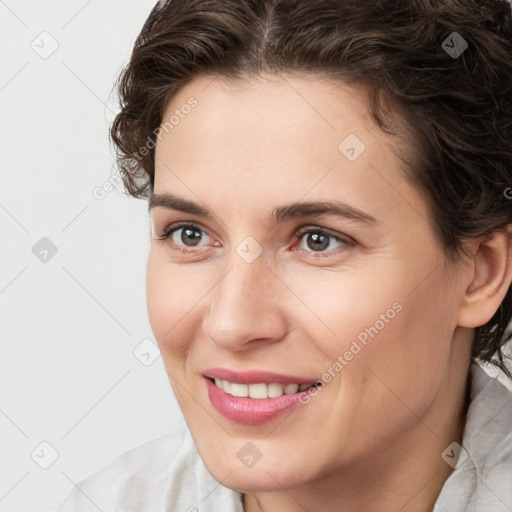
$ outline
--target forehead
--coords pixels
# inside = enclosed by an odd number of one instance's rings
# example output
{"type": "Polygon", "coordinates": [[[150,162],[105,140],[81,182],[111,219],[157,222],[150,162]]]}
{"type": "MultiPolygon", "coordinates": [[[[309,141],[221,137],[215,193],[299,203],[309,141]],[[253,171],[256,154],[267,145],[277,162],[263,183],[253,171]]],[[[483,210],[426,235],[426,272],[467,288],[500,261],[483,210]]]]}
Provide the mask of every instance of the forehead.
{"type": "MultiPolygon", "coordinates": [[[[351,87],[330,81],[319,75],[303,75],[290,74],[269,77],[247,78],[234,81],[218,76],[198,77],[183,88],[168,102],[161,120],[164,129],[156,146],[156,160],[172,156],[174,164],[193,166],[195,161],[207,155],[212,166],[220,159],[224,165],[247,167],[249,162],[258,163],[271,154],[273,169],[295,167],[298,159],[306,166],[315,168],[315,162],[335,161],[344,155],[339,145],[347,138],[357,144],[356,154],[370,145],[375,150],[390,152],[388,137],[378,130],[366,106],[367,96],[362,87],[351,87]]],[[[347,144],[342,150],[351,151],[351,145],[347,144]]]]}
{"type": "MultiPolygon", "coordinates": [[[[316,132],[323,136],[334,135],[338,128],[336,121],[343,118],[352,125],[353,130],[372,130],[375,125],[367,110],[367,91],[361,86],[351,87],[315,74],[285,74],[268,76],[248,77],[232,80],[219,76],[206,76],[198,77],[181,89],[167,104],[162,121],[164,122],[181,109],[193,98],[197,101],[197,105],[190,114],[191,121],[182,124],[194,124],[194,119],[200,117],[200,124],[215,129],[217,135],[229,134],[231,136],[238,134],[241,140],[246,132],[257,133],[260,139],[267,133],[270,139],[276,130],[282,128],[281,137],[289,136],[290,142],[301,134],[301,139],[316,132]],[[240,127],[245,128],[243,133],[237,132],[240,127]]],[[[195,124],[193,129],[202,128],[195,124]]]]}
{"type": "Polygon", "coordinates": [[[403,181],[402,163],[395,153],[397,142],[378,128],[367,108],[367,91],[362,88],[333,82],[319,76],[290,74],[233,81],[217,76],[207,76],[196,78],[178,92],[167,105],[162,120],[162,126],[172,118],[171,128],[160,133],[155,152],[155,191],[178,190],[189,199],[198,194],[207,201],[222,194],[229,198],[233,211],[256,199],[277,204],[297,200],[307,195],[310,200],[341,199],[367,210],[372,216],[390,216],[389,205],[400,215],[410,213],[411,204],[419,201],[415,208],[427,217],[426,210],[417,194],[403,181]]]}

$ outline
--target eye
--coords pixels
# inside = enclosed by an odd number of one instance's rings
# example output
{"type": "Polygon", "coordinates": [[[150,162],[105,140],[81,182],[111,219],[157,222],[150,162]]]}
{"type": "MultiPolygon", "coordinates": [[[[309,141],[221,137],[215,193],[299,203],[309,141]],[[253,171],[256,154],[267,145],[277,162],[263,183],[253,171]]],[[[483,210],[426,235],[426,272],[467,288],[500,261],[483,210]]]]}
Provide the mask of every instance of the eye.
{"type": "Polygon", "coordinates": [[[204,230],[193,224],[187,223],[179,223],[177,224],[173,224],[166,227],[161,235],[159,235],[157,239],[163,243],[169,238],[178,251],[187,252],[187,248],[192,248],[201,246],[201,242],[205,236],[208,236],[204,230]]]}
{"type": "MultiPolygon", "coordinates": [[[[300,230],[294,235],[296,239],[300,240],[299,250],[309,253],[313,253],[314,257],[326,256],[330,256],[333,251],[337,254],[339,248],[342,251],[353,247],[356,243],[353,239],[328,232],[327,230],[320,228],[315,228],[307,227],[300,230]]],[[[206,238],[211,238],[205,231],[195,224],[182,222],[169,225],[163,231],[156,239],[164,243],[170,239],[172,248],[183,253],[193,252],[195,247],[200,247],[208,244],[200,244],[206,238]]]]}
{"type": "Polygon", "coordinates": [[[299,250],[304,250],[305,252],[322,253],[330,253],[338,248],[345,250],[355,245],[355,241],[347,237],[337,236],[323,229],[317,228],[307,228],[296,233],[295,237],[301,241],[299,250]]]}

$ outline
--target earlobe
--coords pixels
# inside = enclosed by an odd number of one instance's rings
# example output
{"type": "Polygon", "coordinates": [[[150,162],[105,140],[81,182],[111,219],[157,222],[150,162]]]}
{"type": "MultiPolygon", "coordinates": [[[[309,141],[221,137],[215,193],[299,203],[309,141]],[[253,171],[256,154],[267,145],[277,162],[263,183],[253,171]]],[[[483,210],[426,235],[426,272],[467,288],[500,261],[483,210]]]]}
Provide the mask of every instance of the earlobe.
{"type": "Polygon", "coordinates": [[[511,230],[512,224],[504,228],[495,231],[478,242],[474,249],[470,265],[467,272],[468,278],[463,284],[465,290],[459,310],[458,326],[474,328],[485,324],[491,319],[506,295],[512,279],[512,241],[511,230]]]}

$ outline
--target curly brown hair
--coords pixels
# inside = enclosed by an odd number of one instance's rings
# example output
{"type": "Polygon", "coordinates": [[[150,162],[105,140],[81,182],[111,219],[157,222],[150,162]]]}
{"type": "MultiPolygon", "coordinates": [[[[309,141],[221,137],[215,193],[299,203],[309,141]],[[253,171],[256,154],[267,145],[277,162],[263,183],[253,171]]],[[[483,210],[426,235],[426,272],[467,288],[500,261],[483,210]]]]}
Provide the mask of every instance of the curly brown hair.
{"type": "MultiPolygon", "coordinates": [[[[343,83],[363,85],[368,92],[368,106],[373,117],[383,131],[393,133],[392,123],[399,111],[411,136],[408,142],[414,158],[408,160],[408,177],[424,195],[430,210],[433,230],[450,258],[465,253],[464,240],[486,235],[512,222],[512,197],[506,193],[512,183],[512,17],[510,3],[497,0],[220,0],[162,0],[152,9],[135,43],[131,57],[116,80],[120,110],[111,126],[110,137],[115,146],[118,165],[126,192],[136,198],[149,198],[154,188],[154,149],[165,108],[170,98],[197,76],[211,75],[234,79],[265,73],[294,72],[318,73],[343,83]]],[[[474,329],[473,357],[496,364],[511,377],[504,360],[503,345],[512,338],[508,328],[512,315],[512,292],[510,288],[490,322],[474,329]]]]}

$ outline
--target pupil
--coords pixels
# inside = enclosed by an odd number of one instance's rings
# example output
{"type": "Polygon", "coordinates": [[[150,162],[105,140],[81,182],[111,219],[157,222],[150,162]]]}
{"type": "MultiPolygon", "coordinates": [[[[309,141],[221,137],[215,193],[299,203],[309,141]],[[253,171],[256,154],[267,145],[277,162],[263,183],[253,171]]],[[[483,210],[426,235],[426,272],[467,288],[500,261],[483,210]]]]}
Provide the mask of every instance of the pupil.
{"type": "Polygon", "coordinates": [[[308,237],[308,241],[307,244],[310,249],[318,250],[319,249],[324,249],[329,246],[328,245],[328,237],[321,234],[315,233],[316,234],[312,234],[308,237]],[[315,241],[313,242],[315,243],[310,243],[311,240],[315,241]]]}
{"type": "Polygon", "coordinates": [[[197,243],[199,243],[201,235],[200,235],[199,231],[195,229],[185,228],[183,229],[182,230],[182,234],[181,238],[182,242],[186,243],[191,242],[190,246],[191,245],[197,245],[197,243]]]}

